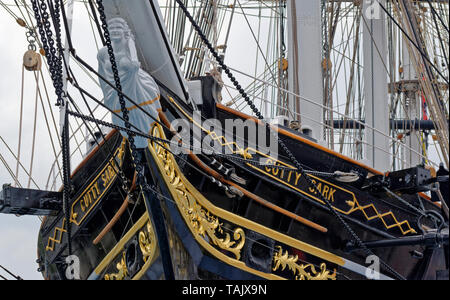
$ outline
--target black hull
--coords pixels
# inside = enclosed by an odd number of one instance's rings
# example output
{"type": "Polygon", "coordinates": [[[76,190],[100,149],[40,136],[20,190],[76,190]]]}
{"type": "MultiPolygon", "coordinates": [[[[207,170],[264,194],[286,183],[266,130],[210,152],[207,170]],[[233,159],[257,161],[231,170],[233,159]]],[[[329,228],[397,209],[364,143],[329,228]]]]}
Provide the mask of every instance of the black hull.
{"type": "MultiPolygon", "coordinates": [[[[297,173],[247,163],[243,155],[240,160],[221,158],[221,163],[232,166],[239,177],[245,179],[245,185],[238,186],[247,193],[233,198],[223,190],[222,185],[230,183],[224,178],[221,186],[210,180],[212,176],[205,176],[207,163],[195,159],[187,153],[176,157],[168,151],[169,145],[150,142],[145,154],[147,164],[145,173],[147,180],[157,190],[139,194],[109,230],[105,229],[120,209],[126,197],[121,189],[122,182],[114,177],[107,188],[96,198],[88,214],[77,211],[80,222],[73,222],[72,237],[75,255],[81,257],[81,279],[163,279],[171,276],[175,279],[237,279],[241,280],[262,279],[307,279],[312,280],[343,279],[366,279],[366,271],[372,262],[366,260],[366,253],[357,249],[352,249],[351,238],[321,199],[297,173]],[[255,201],[262,198],[266,203],[255,201]],[[162,240],[161,232],[166,232],[162,240]]],[[[417,212],[385,193],[363,189],[368,177],[380,175],[377,171],[321,147],[305,137],[285,129],[279,131],[280,137],[302,164],[313,170],[330,173],[337,171],[359,173],[361,180],[351,183],[344,183],[331,179],[308,174],[320,188],[323,195],[363,241],[391,240],[416,236],[422,233],[422,223],[433,229],[433,222],[425,221],[419,224],[417,212]]],[[[436,273],[447,269],[443,249],[417,245],[413,246],[374,248],[373,253],[407,279],[436,279],[436,273]]],[[[113,153],[122,147],[124,155],[121,159],[121,166],[130,188],[134,173],[128,146],[118,133],[113,133],[79,169],[73,176],[75,190],[72,207],[103,172],[113,153]]],[[[41,228],[38,249],[40,266],[46,279],[65,279],[64,253],[67,245],[67,233],[64,228],[62,211],[57,217],[47,217],[41,228]]],[[[163,116],[170,122],[181,117],[192,124],[192,109],[166,95],[162,95],[163,116]]],[[[222,123],[227,119],[253,120],[247,116],[218,105],[215,114],[222,123]]],[[[399,195],[415,206],[419,198],[427,211],[441,212],[439,208],[424,195],[399,195]]],[[[173,136],[171,132],[156,124],[151,135],[170,140],[173,136]]],[[[276,164],[287,167],[291,165],[282,152],[276,164]]],[[[381,268],[380,279],[394,279],[394,275],[381,268]]],[[[256,153],[251,152],[253,158],[268,158],[256,153]]]]}

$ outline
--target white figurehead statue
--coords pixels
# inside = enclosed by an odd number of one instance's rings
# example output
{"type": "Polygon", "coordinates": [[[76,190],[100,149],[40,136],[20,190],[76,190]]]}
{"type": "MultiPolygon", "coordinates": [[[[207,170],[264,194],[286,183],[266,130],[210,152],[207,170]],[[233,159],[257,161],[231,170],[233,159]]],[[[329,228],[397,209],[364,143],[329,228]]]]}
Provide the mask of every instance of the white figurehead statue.
{"type": "MultiPolygon", "coordinates": [[[[120,78],[123,93],[133,100],[137,104],[156,119],[158,119],[158,112],[161,108],[160,101],[160,91],[154,79],[146,72],[140,68],[140,63],[137,58],[136,49],[133,37],[127,23],[124,19],[118,17],[108,20],[108,27],[120,78]]],[[[149,133],[153,119],[147,115],[134,104],[124,98],[129,116],[129,122],[145,133],[149,133]]],[[[119,115],[122,116],[118,93],[100,78],[100,83],[104,96],[104,104],[119,115]]],[[[98,56],[99,68],[98,73],[114,85],[115,81],[111,66],[109,55],[106,46],[99,51],[98,56]]],[[[135,136],[135,144],[137,148],[146,148],[148,141],[144,138],[135,136]]],[[[125,127],[124,121],[113,114],[112,119],[113,124],[125,127]]],[[[137,130],[133,126],[131,130],[137,130]]]]}

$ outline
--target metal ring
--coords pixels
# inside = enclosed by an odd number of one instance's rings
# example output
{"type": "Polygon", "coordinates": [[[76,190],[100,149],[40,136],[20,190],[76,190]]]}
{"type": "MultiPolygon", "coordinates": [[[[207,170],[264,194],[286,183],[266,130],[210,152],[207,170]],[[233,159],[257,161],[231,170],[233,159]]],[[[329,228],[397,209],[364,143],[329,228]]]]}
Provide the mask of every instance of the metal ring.
{"type": "Polygon", "coordinates": [[[417,223],[418,227],[422,232],[424,234],[426,233],[424,229],[423,228],[422,220],[425,218],[429,219],[433,219],[436,221],[437,221],[438,228],[434,228],[438,231],[440,231],[443,227],[445,224],[445,220],[441,214],[435,211],[427,210],[429,211],[426,211],[418,218],[417,223]]]}

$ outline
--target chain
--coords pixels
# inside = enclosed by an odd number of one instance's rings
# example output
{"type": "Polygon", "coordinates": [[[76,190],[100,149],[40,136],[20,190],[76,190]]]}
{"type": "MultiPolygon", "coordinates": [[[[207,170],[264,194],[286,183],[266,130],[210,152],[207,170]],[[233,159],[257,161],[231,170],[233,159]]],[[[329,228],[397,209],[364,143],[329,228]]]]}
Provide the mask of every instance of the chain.
{"type": "MultiPolygon", "coordinates": [[[[112,44],[109,31],[103,4],[101,0],[96,0],[100,16],[101,24],[106,45],[110,60],[112,70],[121,108],[122,115],[125,125],[126,129],[130,130],[131,126],[124,96],[122,90],[121,82],[118,70],[113,47],[112,44]]],[[[143,184],[143,167],[141,164],[141,159],[137,153],[137,149],[135,145],[134,135],[132,133],[128,138],[132,152],[133,159],[135,166],[139,183],[143,184]]]]}
{"type": "MultiPolygon", "coordinates": [[[[160,138],[139,132],[117,125],[100,120],[94,118],[89,116],[83,115],[79,113],[71,111],[68,111],[68,114],[86,121],[95,122],[103,126],[111,128],[119,131],[126,132],[129,136],[132,135],[146,138],[158,143],[159,146],[189,165],[195,169],[208,179],[214,184],[215,184],[220,188],[227,192],[233,193],[232,189],[226,185],[219,181],[213,177],[201,171],[197,168],[191,164],[184,158],[180,154],[176,154],[168,148],[163,145],[166,144],[179,146],[179,143],[160,138]]],[[[192,151],[194,147],[187,147],[185,148],[192,151]]],[[[148,188],[149,186],[144,184],[144,188],[148,188]]]]}
{"type": "Polygon", "coordinates": [[[407,201],[397,195],[386,187],[382,187],[388,194],[402,203],[420,215],[417,224],[420,230],[421,229],[423,233],[424,231],[421,222],[423,218],[433,219],[435,223],[436,229],[439,231],[445,224],[445,220],[443,216],[439,213],[434,211],[429,210],[427,211],[423,209],[420,209],[416,207],[407,201]]]}
{"type": "MultiPolygon", "coordinates": [[[[41,0],[39,4],[37,0],[31,0],[34,13],[48,65],[50,73],[57,97],[57,105],[61,105],[64,103],[63,98],[63,82],[62,55],[63,50],[61,40],[60,11],[60,5],[58,0],[54,4],[41,0]],[[56,38],[56,48],[49,18],[49,14],[46,9],[49,9],[53,20],[56,38]]],[[[62,146],[63,176],[64,185],[63,194],[63,208],[67,224],[68,248],[69,255],[72,255],[70,213],[69,201],[72,190],[70,179],[70,150],[67,114],[63,116],[65,125],[62,132],[62,146]]]]}
{"type": "MultiPolygon", "coordinates": [[[[32,6],[41,40],[48,66],[57,97],[57,106],[61,105],[63,102],[63,78],[61,54],[57,56],[57,51],[54,44],[53,35],[50,22],[49,21],[49,14],[47,11],[48,7],[44,0],[41,0],[39,5],[38,0],[31,0],[32,6]]],[[[55,9],[58,13],[58,17],[56,13],[54,13],[55,19],[59,24],[59,4],[55,5],[55,9]]],[[[57,31],[57,39],[60,43],[60,30],[58,35],[57,31]]],[[[55,28],[60,27],[56,23],[55,28]]]]}
{"type": "Polygon", "coordinates": [[[423,210],[419,209],[407,201],[403,199],[390,190],[386,187],[383,187],[383,188],[388,194],[402,203],[411,209],[419,214],[419,215],[424,216],[425,214],[425,212],[423,210]]]}
{"type": "MultiPolygon", "coordinates": [[[[71,222],[70,207],[69,203],[73,188],[71,183],[70,174],[70,137],[67,110],[63,117],[64,117],[64,126],[62,134],[62,149],[63,171],[64,184],[63,197],[63,207],[67,225],[68,247],[68,252],[70,256],[72,253],[71,228],[71,222]]],[[[52,55],[53,53],[54,64],[56,64],[59,75],[58,78],[58,83],[57,94],[60,105],[66,105],[62,99],[63,95],[62,61],[63,51],[61,37],[60,8],[59,1],[55,1],[54,6],[51,2],[47,2],[51,13],[54,25],[56,38],[57,47],[59,51],[59,56],[56,56],[56,51],[53,46],[50,50],[54,49],[52,55]]],[[[47,28],[47,32],[51,33],[51,29],[47,28]]]]}
{"type": "Polygon", "coordinates": [[[36,38],[35,33],[32,29],[28,29],[30,30],[26,32],[26,37],[29,44],[28,47],[29,51],[30,50],[36,51],[36,47],[35,42],[36,44],[36,38]]]}
{"type": "MultiPolygon", "coordinates": [[[[132,159],[134,163],[137,177],[137,186],[140,186],[144,192],[154,195],[155,198],[153,202],[150,202],[150,207],[157,230],[158,242],[161,252],[163,267],[166,279],[174,279],[173,268],[168,239],[163,217],[162,209],[160,205],[158,195],[154,192],[156,189],[154,183],[151,188],[144,176],[144,168],[142,161],[135,144],[134,135],[130,134],[128,138],[132,155],[132,159]]],[[[102,0],[96,0],[100,17],[101,25],[114,77],[115,85],[117,89],[121,110],[125,124],[125,128],[129,130],[131,127],[127,110],[116,61],[106,18],[105,9],[102,0]]]]}
{"type": "MultiPolygon", "coordinates": [[[[263,121],[270,133],[276,137],[280,146],[287,155],[289,160],[293,162],[295,166],[301,174],[305,175],[305,170],[282,140],[275,134],[270,125],[266,122],[264,122],[264,118],[253,102],[233,75],[228,67],[224,63],[222,59],[211,44],[198,25],[181,0],[176,0],[182,10],[191,23],[195,30],[228,77],[255,114],[259,120],[263,121]]],[[[322,194],[316,185],[309,176],[301,176],[304,177],[308,184],[318,196],[327,206],[334,216],[343,226],[354,240],[359,247],[365,251],[368,256],[375,254],[368,248],[365,245],[359,237],[341,216],[337,212],[331,204],[322,194]]],[[[380,260],[380,262],[385,268],[399,279],[404,279],[402,275],[399,274],[384,262],[380,260]]]]}

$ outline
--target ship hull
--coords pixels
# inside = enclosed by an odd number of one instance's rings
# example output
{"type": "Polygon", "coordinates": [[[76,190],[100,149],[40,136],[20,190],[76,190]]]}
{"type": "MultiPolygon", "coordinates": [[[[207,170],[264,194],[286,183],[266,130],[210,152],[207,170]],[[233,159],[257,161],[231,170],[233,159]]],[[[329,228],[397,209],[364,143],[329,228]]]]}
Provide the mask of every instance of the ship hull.
{"type": "MultiPolygon", "coordinates": [[[[77,210],[78,216],[72,220],[74,230],[71,238],[81,262],[81,279],[178,279],[225,279],[232,280],[273,279],[313,280],[360,279],[396,279],[394,274],[379,268],[371,268],[374,262],[384,261],[403,277],[410,279],[435,279],[437,272],[446,269],[444,250],[421,246],[388,247],[373,249],[374,257],[367,259],[367,252],[351,248],[351,238],[340,220],[335,217],[323,200],[329,201],[333,208],[363,241],[391,240],[419,235],[423,229],[417,215],[406,206],[385,194],[363,190],[364,178],[380,175],[377,171],[322,147],[306,137],[282,128],[276,128],[280,138],[292,151],[300,163],[311,169],[325,173],[342,172],[356,172],[363,179],[350,183],[343,183],[330,178],[304,174],[287,169],[283,171],[273,167],[250,164],[247,160],[271,161],[276,166],[294,168],[282,152],[275,158],[248,148],[233,154],[233,159],[221,156],[221,163],[234,168],[235,174],[246,183],[237,184],[222,176],[198,156],[188,151],[180,155],[173,155],[170,144],[161,142],[171,140],[174,136],[168,125],[176,119],[184,119],[195,128],[192,110],[169,94],[162,95],[161,124],[154,123],[151,134],[160,140],[149,141],[149,146],[143,154],[146,162],[145,175],[151,189],[137,194],[124,213],[118,217],[119,204],[127,200],[126,193],[120,192],[122,181],[114,179],[109,189],[120,191],[102,194],[85,216],[77,210]],[[234,187],[242,192],[238,196],[224,192],[223,186],[234,187]],[[304,181],[306,176],[313,180],[322,196],[304,181]]],[[[64,265],[59,261],[67,246],[67,227],[58,223],[64,220],[62,215],[45,219],[40,233],[39,260],[45,277],[51,279],[65,279],[64,265]],[[47,246],[55,241],[53,250],[47,246]]],[[[98,178],[102,178],[104,166],[108,163],[108,155],[90,157],[74,174],[76,193],[71,207],[98,178]],[[84,182],[79,178],[91,178],[84,182]]],[[[120,168],[125,170],[129,189],[133,190],[133,164],[126,140],[116,133],[106,140],[116,140],[97,147],[122,152],[120,168]]],[[[241,113],[216,105],[217,119],[223,123],[231,119],[258,121],[241,113]]],[[[426,210],[440,212],[439,208],[423,195],[418,195],[426,210]]],[[[403,198],[412,203],[418,197],[404,194],[403,198]]],[[[212,134],[200,127],[201,137],[212,134]]],[[[244,135],[236,139],[246,141],[249,137],[244,135]]]]}

